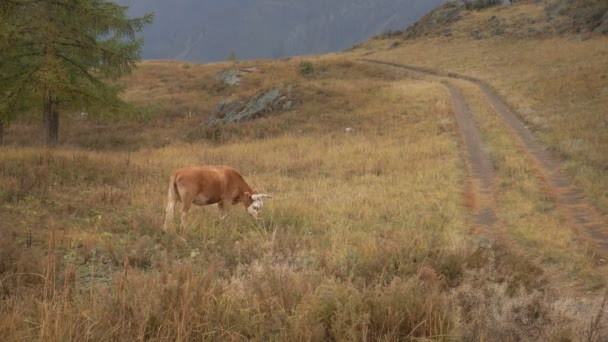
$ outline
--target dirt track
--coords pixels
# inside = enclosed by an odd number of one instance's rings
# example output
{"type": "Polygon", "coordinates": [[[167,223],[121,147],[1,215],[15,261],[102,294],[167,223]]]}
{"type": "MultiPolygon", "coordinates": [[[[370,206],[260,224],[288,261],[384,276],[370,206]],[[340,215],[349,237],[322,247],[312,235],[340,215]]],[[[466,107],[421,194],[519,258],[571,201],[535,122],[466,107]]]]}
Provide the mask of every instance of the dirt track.
{"type": "MultiPolygon", "coordinates": [[[[544,186],[545,192],[554,202],[567,226],[574,228],[582,240],[589,243],[593,247],[595,260],[599,263],[605,263],[608,257],[608,220],[592,205],[584,198],[584,194],[561,169],[561,165],[558,159],[550,154],[536,139],[530,131],[514,112],[501,98],[491,86],[480,80],[467,76],[450,73],[444,74],[428,69],[369,59],[363,59],[363,61],[396,67],[418,73],[437,77],[443,80],[456,79],[465,80],[479,87],[498,114],[510,128],[525,148],[526,153],[533,162],[533,167],[544,186]]],[[[480,210],[475,210],[476,223],[491,229],[495,221],[494,210],[492,206],[491,194],[494,175],[494,170],[490,161],[483,151],[481,135],[474,122],[472,116],[460,91],[448,82],[443,82],[449,90],[454,102],[454,111],[469,154],[473,178],[478,181],[480,186],[478,194],[487,205],[480,210]]]]}
{"type": "Polygon", "coordinates": [[[496,220],[495,210],[492,204],[494,202],[493,188],[495,177],[494,169],[491,161],[488,155],[483,150],[482,136],[474,121],[470,111],[461,92],[455,87],[446,82],[445,84],[453,98],[454,112],[458,126],[460,130],[469,155],[472,180],[472,184],[469,184],[468,195],[473,203],[468,204],[474,212],[476,224],[488,232],[492,230],[496,220]]]}

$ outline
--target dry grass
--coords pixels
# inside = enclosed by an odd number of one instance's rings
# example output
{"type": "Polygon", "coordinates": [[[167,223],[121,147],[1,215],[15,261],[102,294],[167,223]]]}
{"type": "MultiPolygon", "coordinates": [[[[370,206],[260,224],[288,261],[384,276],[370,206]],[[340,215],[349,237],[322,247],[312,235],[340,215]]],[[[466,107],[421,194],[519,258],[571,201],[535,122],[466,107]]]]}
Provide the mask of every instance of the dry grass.
{"type": "Polygon", "coordinates": [[[543,182],[534,166],[534,162],[524,151],[524,147],[517,143],[518,140],[496,113],[479,88],[466,82],[458,82],[468,100],[468,104],[485,138],[485,147],[498,173],[495,190],[499,218],[503,230],[526,251],[527,255],[537,258],[548,269],[552,269],[563,276],[584,280],[580,285],[587,288],[602,286],[608,281],[606,267],[595,267],[585,244],[578,240],[574,225],[561,215],[555,204],[551,193],[547,193],[543,182]]]}
{"type": "MultiPolygon", "coordinates": [[[[397,81],[398,75],[378,79],[348,76],[342,70],[350,65],[365,71],[369,67],[324,61],[329,64],[308,81],[307,89],[316,89],[301,110],[315,116],[274,137],[247,139],[241,142],[182,144],[128,153],[6,148],[0,156],[2,232],[0,294],[0,340],[323,340],[443,340],[500,337],[535,340],[580,337],[599,312],[594,305],[576,307],[571,293],[557,293],[537,267],[498,244],[490,249],[476,249],[469,235],[469,218],[462,200],[466,170],[451,112],[447,91],[438,83],[412,80],[397,81]],[[188,225],[176,233],[164,234],[159,228],[163,220],[164,192],[169,172],[175,167],[200,164],[230,164],[241,170],[253,186],[276,196],[265,208],[263,221],[252,222],[241,208],[234,208],[228,220],[219,220],[216,207],[193,209],[188,225]],[[346,98],[356,102],[353,108],[342,105],[346,98]],[[343,127],[355,128],[347,134],[343,127]]],[[[591,330],[598,336],[605,328],[603,321],[591,330]]],[[[385,69],[371,75],[388,75],[385,69]]]]}
{"type": "Polygon", "coordinates": [[[497,38],[479,41],[434,39],[405,42],[401,47],[374,54],[373,58],[434,69],[445,73],[454,72],[476,77],[490,83],[522,117],[546,146],[563,159],[566,170],[585,191],[590,198],[604,213],[608,213],[608,152],[608,118],[606,111],[608,80],[608,46],[606,37],[597,37],[585,41],[569,38],[555,38],[543,40],[513,40],[497,38]]]}
{"type": "MultiPolygon", "coordinates": [[[[559,229],[559,217],[540,194],[538,182],[510,138],[475,91],[464,86],[500,174],[499,217],[508,227],[521,250],[500,242],[478,248],[478,239],[470,235],[471,217],[465,204],[466,160],[452,115],[450,98],[443,85],[424,79],[403,79],[405,73],[352,61],[361,52],[273,61],[200,65],[158,61],[144,62],[128,83],[126,97],[139,104],[134,116],[113,120],[66,116],[62,150],[48,151],[33,147],[7,147],[0,155],[0,340],[468,340],[599,340],[608,333],[600,294],[578,290],[600,287],[606,276],[590,266],[580,246],[567,243],[572,233],[559,229]],[[233,208],[229,219],[220,220],[216,207],[194,208],[187,225],[174,233],[161,232],[167,178],[173,168],[203,164],[227,164],[239,169],[253,186],[276,197],[268,201],[261,221],[251,221],[242,208],[233,208]],[[218,133],[199,125],[220,100],[251,96],[266,88],[291,86],[300,106],[289,112],[278,111],[256,121],[224,126],[218,133]],[[213,78],[219,70],[257,66],[259,70],[244,76],[241,86],[227,87],[213,78]],[[302,60],[310,61],[314,71],[305,78],[298,72],[302,60]]],[[[405,47],[378,54],[384,59],[470,74],[489,81],[516,103],[527,118],[544,118],[547,128],[539,131],[546,143],[562,134],[590,138],[577,145],[590,153],[568,156],[571,165],[594,160],[604,164],[603,135],[583,130],[569,131],[559,120],[565,101],[574,101],[585,124],[598,124],[598,103],[590,101],[580,77],[588,72],[595,85],[605,84],[592,71],[601,73],[603,59],[582,69],[578,57],[591,53],[563,51],[565,56],[549,55],[544,62],[531,62],[551,49],[550,42],[472,42],[465,40],[435,46],[435,41],[406,43],[405,47]],[[522,85],[542,78],[544,65],[563,58],[563,75],[555,71],[553,82],[537,82],[546,99],[531,97],[522,85]],[[570,94],[554,84],[569,81],[573,84],[570,94]],[[539,51],[523,49],[539,45],[539,51]]],[[[10,145],[32,145],[33,118],[25,118],[6,133],[10,145]]],[[[580,182],[606,182],[605,171],[589,166],[597,174],[577,176],[580,182]]],[[[583,42],[559,41],[571,48],[586,44],[604,52],[598,40],[583,42]]],[[[585,186],[599,204],[605,203],[600,191],[585,186]]]]}
{"type": "Polygon", "coordinates": [[[446,286],[457,284],[465,254],[466,215],[461,203],[462,163],[453,133],[441,129],[440,122],[448,117],[445,95],[436,84],[424,82],[398,82],[345,77],[340,70],[352,64],[338,64],[335,70],[321,68],[305,87],[318,91],[304,96],[327,99],[323,106],[317,100],[301,111],[321,111],[315,117],[294,126],[295,133],[237,143],[176,144],[155,150],[97,153],[8,148],[2,151],[2,229],[10,238],[3,240],[6,261],[2,274],[2,320],[0,336],[5,339],[178,339],[392,339],[421,336],[446,336],[454,331],[455,321],[450,315],[446,286]],[[275,195],[261,222],[252,222],[239,207],[228,220],[220,221],[214,207],[194,210],[188,225],[175,235],[160,232],[167,176],[174,167],[198,164],[228,164],[242,170],[251,184],[275,195]],[[354,93],[359,93],[355,110],[342,105],[354,93]],[[354,132],[346,133],[344,127],[354,127],[354,132]]]}
{"type": "MultiPolygon", "coordinates": [[[[137,104],[134,110],[119,117],[91,117],[80,112],[75,113],[67,112],[62,113],[60,128],[60,141],[63,147],[94,150],[133,151],[148,148],[158,148],[180,142],[212,141],[222,143],[260,139],[286,134],[305,133],[326,133],[336,128],[349,112],[364,104],[359,101],[370,101],[370,97],[351,96],[347,93],[336,93],[331,83],[352,81],[351,89],[370,93],[380,80],[389,80],[395,78],[389,73],[377,73],[373,67],[353,62],[347,57],[328,55],[270,61],[226,63],[201,65],[168,61],[144,61],[130,78],[123,80],[128,89],[124,95],[125,99],[137,104]],[[266,118],[254,122],[210,128],[203,124],[219,103],[226,100],[247,99],[261,92],[275,87],[285,91],[292,89],[289,95],[296,105],[292,110],[286,111],[277,110],[268,114],[266,118]],[[215,78],[218,72],[226,70],[246,70],[253,67],[258,69],[243,76],[239,86],[230,86],[215,78]],[[310,61],[315,71],[310,77],[302,77],[299,73],[299,65],[302,60],[310,61]],[[329,126],[319,125],[317,121],[328,122],[329,126]],[[335,120],[336,112],[340,112],[340,118],[335,120]]],[[[13,123],[5,132],[5,141],[7,146],[40,146],[38,113],[33,113],[13,123]]]]}

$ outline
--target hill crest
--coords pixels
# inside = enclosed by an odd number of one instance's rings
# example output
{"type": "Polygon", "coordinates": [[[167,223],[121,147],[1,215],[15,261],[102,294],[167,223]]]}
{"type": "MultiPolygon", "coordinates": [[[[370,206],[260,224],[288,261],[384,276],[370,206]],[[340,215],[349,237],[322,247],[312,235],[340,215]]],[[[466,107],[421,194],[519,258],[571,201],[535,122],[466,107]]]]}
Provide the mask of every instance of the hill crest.
{"type": "Polygon", "coordinates": [[[457,0],[440,5],[403,31],[388,32],[376,38],[388,38],[415,39],[427,37],[486,39],[492,37],[501,36],[519,39],[534,38],[546,38],[558,36],[577,35],[588,37],[595,35],[608,34],[608,2],[585,0],[573,0],[515,1],[504,4],[500,1],[476,0],[463,1],[457,0]]]}

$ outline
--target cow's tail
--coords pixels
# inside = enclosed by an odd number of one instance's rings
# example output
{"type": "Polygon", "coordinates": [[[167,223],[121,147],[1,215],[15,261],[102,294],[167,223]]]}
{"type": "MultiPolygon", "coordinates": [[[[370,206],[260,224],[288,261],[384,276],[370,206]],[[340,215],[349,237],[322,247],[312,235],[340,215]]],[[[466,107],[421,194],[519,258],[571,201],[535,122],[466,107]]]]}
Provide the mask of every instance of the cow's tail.
{"type": "Polygon", "coordinates": [[[179,194],[177,190],[176,177],[174,173],[170,179],[167,196],[167,202],[165,222],[164,223],[163,228],[166,232],[169,228],[169,227],[173,221],[173,218],[175,205],[179,199],[179,194]]]}

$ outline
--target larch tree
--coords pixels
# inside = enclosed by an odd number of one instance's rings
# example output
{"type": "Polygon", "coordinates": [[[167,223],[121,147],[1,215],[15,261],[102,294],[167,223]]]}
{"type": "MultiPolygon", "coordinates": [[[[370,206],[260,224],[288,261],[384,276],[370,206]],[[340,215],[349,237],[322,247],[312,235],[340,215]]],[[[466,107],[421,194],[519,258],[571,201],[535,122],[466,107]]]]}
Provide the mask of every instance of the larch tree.
{"type": "Polygon", "coordinates": [[[0,0],[0,130],[19,114],[41,109],[43,121],[43,138],[46,146],[54,146],[58,143],[59,121],[59,111],[84,110],[93,113],[119,113],[126,105],[120,96],[123,89],[115,80],[130,73],[141,58],[142,39],[136,36],[144,26],[152,21],[152,13],[138,18],[127,18],[127,7],[103,0],[0,0]]]}

